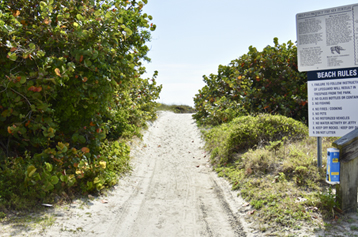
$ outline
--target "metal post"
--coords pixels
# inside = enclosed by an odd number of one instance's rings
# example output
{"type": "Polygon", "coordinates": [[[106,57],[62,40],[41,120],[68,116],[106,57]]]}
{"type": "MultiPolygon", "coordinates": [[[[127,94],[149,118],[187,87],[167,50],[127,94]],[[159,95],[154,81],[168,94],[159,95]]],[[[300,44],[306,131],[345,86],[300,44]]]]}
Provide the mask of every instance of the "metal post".
{"type": "Polygon", "coordinates": [[[317,164],[318,168],[321,168],[322,166],[322,137],[317,137],[317,162],[318,160],[317,164]]]}

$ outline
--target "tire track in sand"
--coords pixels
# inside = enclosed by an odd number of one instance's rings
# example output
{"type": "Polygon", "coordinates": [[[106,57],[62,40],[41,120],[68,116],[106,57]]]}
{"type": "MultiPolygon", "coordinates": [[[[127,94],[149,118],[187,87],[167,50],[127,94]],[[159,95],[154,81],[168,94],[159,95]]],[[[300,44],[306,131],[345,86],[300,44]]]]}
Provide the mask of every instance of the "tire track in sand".
{"type": "Polygon", "coordinates": [[[111,236],[246,236],[238,218],[230,208],[221,189],[212,177],[214,175],[210,170],[205,153],[201,148],[204,144],[200,138],[200,134],[190,114],[183,114],[163,113],[145,135],[141,147],[134,152],[135,160],[140,160],[136,165],[133,175],[137,177],[138,185],[123,206],[123,211],[118,214],[110,226],[114,227],[107,232],[111,236]]]}

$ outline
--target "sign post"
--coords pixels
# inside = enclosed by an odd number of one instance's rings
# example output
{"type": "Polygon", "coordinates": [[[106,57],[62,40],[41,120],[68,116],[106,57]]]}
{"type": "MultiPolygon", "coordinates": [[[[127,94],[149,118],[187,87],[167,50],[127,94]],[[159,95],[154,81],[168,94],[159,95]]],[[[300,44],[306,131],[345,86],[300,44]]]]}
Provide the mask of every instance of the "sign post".
{"type": "Polygon", "coordinates": [[[317,137],[317,167],[320,168],[322,167],[322,137],[317,137]]]}

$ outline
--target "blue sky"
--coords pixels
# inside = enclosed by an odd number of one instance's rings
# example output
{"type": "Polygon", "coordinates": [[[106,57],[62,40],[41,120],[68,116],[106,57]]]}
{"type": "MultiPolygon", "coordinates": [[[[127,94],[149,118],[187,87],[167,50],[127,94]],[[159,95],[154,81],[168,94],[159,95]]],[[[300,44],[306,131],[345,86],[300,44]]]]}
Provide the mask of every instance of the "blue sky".
{"type": "Polygon", "coordinates": [[[144,8],[144,12],[153,16],[153,23],[157,25],[157,29],[152,34],[152,40],[148,44],[151,50],[148,55],[153,61],[145,65],[149,78],[156,69],[159,73],[157,83],[164,85],[158,102],[169,104],[179,104],[194,105],[193,98],[198,91],[205,85],[202,79],[202,75],[216,74],[219,65],[227,65],[232,60],[248,52],[248,47],[252,45],[261,51],[266,45],[273,45],[273,38],[278,37],[280,43],[284,43],[290,40],[296,42],[296,26],[295,17],[297,13],[305,12],[358,3],[354,1],[344,0],[337,1],[329,0],[311,1],[305,0],[268,0],[215,0],[148,0],[148,4],[144,8]]]}

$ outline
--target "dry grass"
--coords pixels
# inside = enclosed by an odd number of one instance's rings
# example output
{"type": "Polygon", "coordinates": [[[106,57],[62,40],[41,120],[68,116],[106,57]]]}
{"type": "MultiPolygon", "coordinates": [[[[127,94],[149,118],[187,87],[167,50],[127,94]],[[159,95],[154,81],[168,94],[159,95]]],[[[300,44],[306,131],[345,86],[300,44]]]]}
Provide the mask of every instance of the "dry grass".
{"type": "MultiPolygon", "coordinates": [[[[323,226],[325,218],[331,218],[335,213],[333,208],[335,204],[334,195],[328,192],[328,186],[325,181],[325,177],[326,157],[325,152],[337,138],[323,138],[323,167],[317,168],[317,138],[306,136],[300,139],[294,139],[290,140],[285,137],[276,141],[274,140],[264,145],[259,144],[247,150],[242,150],[241,153],[232,153],[228,155],[233,159],[224,164],[219,164],[216,169],[220,176],[227,178],[232,184],[234,189],[238,189],[241,195],[246,201],[250,203],[250,213],[249,218],[256,221],[256,223],[265,223],[264,228],[261,226],[259,229],[268,233],[281,233],[288,230],[292,231],[292,233],[299,232],[302,226],[307,226],[313,229],[323,226]]],[[[219,154],[218,149],[225,149],[225,147],[217,147],[212,146],[206,148],[219,154]]],[[[225,132],[230,132],[230,123],[224,126],[225,132]]],[[[213,136],[207,136],[206,139],[215,139],[215,135],[211,134],[213,136]]],[[[207,141],[207,144],[216,144],[215,142],[207,141]]],[[[216,132],[220,133],[220,129],[215,128],[216,132]]],[[[213,158],[214,163],[215,165],[215,156],[213,158]]]]}

